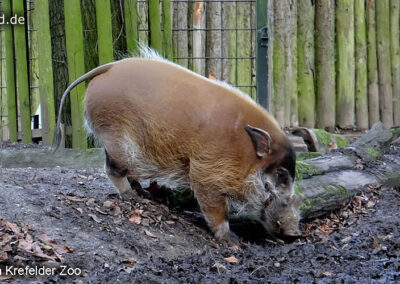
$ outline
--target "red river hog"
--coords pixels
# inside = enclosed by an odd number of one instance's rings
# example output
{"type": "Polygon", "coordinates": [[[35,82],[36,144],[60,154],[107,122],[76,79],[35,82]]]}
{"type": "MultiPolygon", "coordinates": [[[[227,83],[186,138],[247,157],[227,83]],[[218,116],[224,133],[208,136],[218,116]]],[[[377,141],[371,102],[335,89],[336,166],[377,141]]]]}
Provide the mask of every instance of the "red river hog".
{"type": "Polygon", "coordinates": [[[298,236],[299,207],[303,197],[294,194],[295,164],[295,154],[291,143],[273,118],[260,106],[239,90],[225,83],[208,79],[163,58],[151,49],[142,47],[140,56],[107,64],[96,68],[79,78],[68,87],[61,100],[55,140],[60,140],[60,115],[65,98],[72,88],[84,81],[92,78],[87,88],[84,101],[86,122],[89,129],[105,148],[107,175],[123,197],[129,196],[132,192],[128,178],[135,181],[150,180],[161,184],[187,186],[192,189],[203,214],[215,236],[221,240],[233,240],[227,217],[230,203],[239,204],[246,214],[258,219],[270,235],[298,236]]]}

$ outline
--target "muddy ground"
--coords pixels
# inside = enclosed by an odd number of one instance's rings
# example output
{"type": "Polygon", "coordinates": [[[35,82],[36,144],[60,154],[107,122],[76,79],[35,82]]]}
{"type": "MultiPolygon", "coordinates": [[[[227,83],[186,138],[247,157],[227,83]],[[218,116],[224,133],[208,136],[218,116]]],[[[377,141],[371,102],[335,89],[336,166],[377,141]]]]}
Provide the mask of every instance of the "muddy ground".
{"type": "Polygon", "coordinates": [[[55,283],[214,283],[400,283],[400,189],[395,187],[370,187],[343,208],[325,219],[309,220],[301,224],[305,236],[291,243],[266,238],[264,232],[254,223],[233,222],[232,227],[250,246],[238,252],[220,245],[212,236],[200,214],[195,208],[174,207],[141,197],[136,197],[130,201],[119,201],[112,185],[102,169],[84,168],[0,168],[0,281],[42,282],[55,283]],[[7,267],[30,266],[56,268],[50,276],[40,277],[16,276],[6,272],[7,267]],[[75,272],[80,276],[61,275],[75,272]],[[61,274],[64,265],[68,268],[61,274]]]}

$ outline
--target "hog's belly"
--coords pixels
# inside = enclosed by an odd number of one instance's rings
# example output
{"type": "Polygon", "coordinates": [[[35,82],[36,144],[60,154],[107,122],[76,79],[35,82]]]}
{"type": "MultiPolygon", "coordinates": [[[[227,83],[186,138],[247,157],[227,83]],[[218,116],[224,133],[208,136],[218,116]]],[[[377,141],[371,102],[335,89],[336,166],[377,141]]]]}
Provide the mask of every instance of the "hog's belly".
{"type": "Polygon", "coordinates": [[[136,180],[146,187],[151,181],[156,181],[158,185],[176,189],[177,186],[190,186],[188,170],[179,163],[172,163],[167,166],[162,166],[152,159],[146,156],[139,145],[133,140],[130,138],[126,137],[119,143],[128,165],[128,176],[136,180]]]}

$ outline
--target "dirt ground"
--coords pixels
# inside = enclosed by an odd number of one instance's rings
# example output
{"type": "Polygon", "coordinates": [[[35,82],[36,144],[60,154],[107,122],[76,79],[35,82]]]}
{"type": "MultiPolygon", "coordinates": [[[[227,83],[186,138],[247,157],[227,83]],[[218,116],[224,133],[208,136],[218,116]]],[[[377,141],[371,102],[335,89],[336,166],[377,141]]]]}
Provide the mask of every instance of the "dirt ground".
{"type": "Polygon", "coordinates": [[[240,251],[236,251],[218,244],[209,231],[200,213],[194,208],[173,207],[142,197],[136,197],[130,201],[122,201],[117,198],[116,192],[102,169],[54,168],[0,168],[0,281],[11,282],[18,281],[22,282],[73,283],[284,283],[400,283],[400,188],[367,188],[349,204],[325,219],[309,220],[301,225],[305,236],[291,243],[266,238],[265,233],[254,223],[234,222],[231,228],[248,243],[249,247],[240,251]],[[10,267],[55,267],[54,273],[48,276],[10,275],[10,267]]]}

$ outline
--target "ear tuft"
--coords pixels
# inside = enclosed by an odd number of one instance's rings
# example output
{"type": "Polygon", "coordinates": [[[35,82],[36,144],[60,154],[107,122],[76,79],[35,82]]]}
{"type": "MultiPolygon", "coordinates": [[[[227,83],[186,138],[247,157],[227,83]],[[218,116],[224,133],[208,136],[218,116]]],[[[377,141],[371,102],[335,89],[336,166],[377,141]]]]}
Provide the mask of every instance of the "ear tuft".
{"type": "Polygon", "coordinates": [[[249,135],[252,141],[258,157],[262,158],[271,153],[271,146],[272,140],[270,134],[266,131],[265,130],[247,125],[245,129],[249,135]]]}

